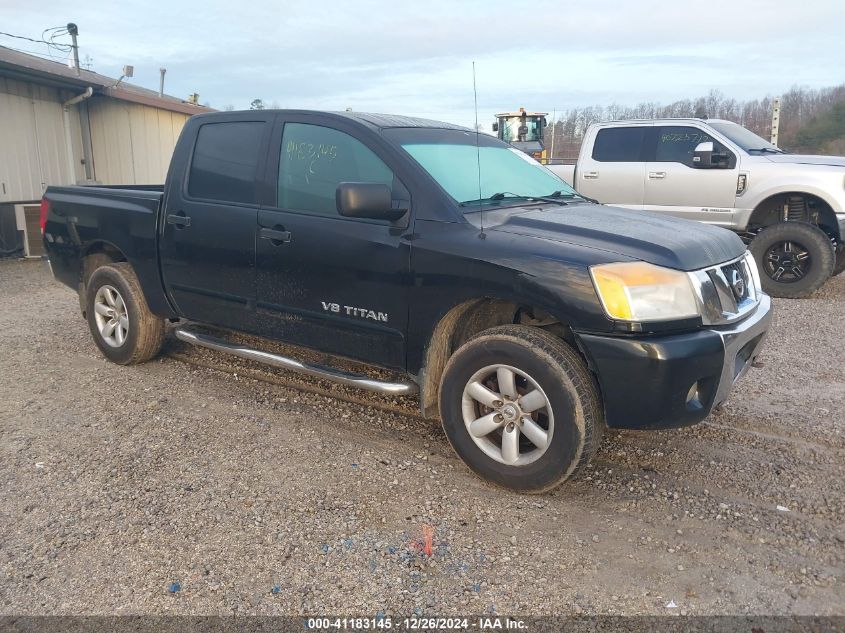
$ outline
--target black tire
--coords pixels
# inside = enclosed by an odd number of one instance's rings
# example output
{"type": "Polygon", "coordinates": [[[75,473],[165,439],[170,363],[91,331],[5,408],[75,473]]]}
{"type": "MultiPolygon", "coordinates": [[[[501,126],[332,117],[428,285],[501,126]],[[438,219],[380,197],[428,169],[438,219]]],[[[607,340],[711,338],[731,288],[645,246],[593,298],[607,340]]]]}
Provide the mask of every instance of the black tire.
{"type": "MultiPolygon", "coordinates": [[[[443,428],[455,452],[478,475],[506,488],[529,493],[542,493],[555,487],[582,470],[591,459],[600,443],[605,424],[599,390],[583,359],[562,340],[540,329],[517,325],[507,325],[486,330],[463,345],[451,356],[444,370],[440,390],[440,410],[443,428]],[[547,405],[540,411],[551,412],[551,416],[541,412],[531,414],[546,431],[552,426],[551,436],[543,452],[530,442],[525,427],[520,426],[518,455],[523,459],[522,447],[539,452],[531,463],[511,465],[490,456],[471,435],[464,415],[466,407],[470,407],[469,417],[491,415],[505,408],[487,408],[472,399],[465,400],[465,389],[473,377],[495,365],[506,365],[528,376],[516,375],[517,393],[524,395],[538,385],[547,405]]],[[[500,422],[501,426],[485,437],[494,445],[498,437],[504,447],[504,431],[516,425],[500,422]]],[[[519,425],[527,422],[518,407],[519,425]]],[[[496,389],[504,393],[496,379],[496,389]]]]}
{"type": "Polygon", "coordinates": [[[751,242],[750,249],[757,263],[759,269],[763,290],[774,297],[791,298],[805,297],[817,290],[828,280],[834,269],[834,249],[829,237],[815,225],[799,222],[783,222],[763,229],[751,242]]]}
{"type": "Polygon", "coordinates": [[[845,246],[841,245],[835,250],[835,260],[834,267],[832,272],[832,276],[836,276],[842,273],[845,269],[845,246]]]}
{"type": "MultiPolygon", "coordinates": [[[[86,319],[95,342],[104,356],[114,363],[125,365],[142,363],[156,356],[160,350],[165,336],[165,322],[151,313],[148,306],[138,280],[130,264],[126,263],[113,263],[97,268],[92,274],[86,286],[86,319]],[[121,341],[116,339],[116,335],[108,336],[101,332],[97,317],[97,310],[95,303],[101,290],[108,294],[115,290],[119,293],[118,307],[122,303],[125,307],[120,309],[120,314],[124,315],[128,322],[126,329],[116,328],[111,329],[126,332],[121,341]]],[[[112,316],[101,316],[104,320],[117,321],[112,316]]]]}

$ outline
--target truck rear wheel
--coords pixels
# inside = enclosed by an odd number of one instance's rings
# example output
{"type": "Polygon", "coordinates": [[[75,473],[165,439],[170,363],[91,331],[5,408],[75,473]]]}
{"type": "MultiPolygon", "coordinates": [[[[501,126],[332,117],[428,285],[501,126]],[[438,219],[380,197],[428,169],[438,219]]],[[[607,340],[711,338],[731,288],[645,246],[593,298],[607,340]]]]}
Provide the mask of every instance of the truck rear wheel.
{"type": "Polygon", "coordinates": [[[86,317],[95,342],[104,356],[114,363],[125,365],[143,363],[158,354],[163,343],[165,331],[164,321],[150,312],[136,275],[128,263],[114,263],[95,269],[86,286],[86,317]]]}
{"type": "Polygon", "coordinates": [[[752,241],[750,248],[759,268],[763,290],[774,297],[793,298],[806,297],[821,287],[832,274],[834,267],[834,248],[828,236],[816,226],[800,222],[784,222],[764,228],[752,241]]]}
{"type": "Polygon", "coordinates": [[[563,341],[540,329],[510,324],[486,330],[459,348],[449,360],[442,376],[440,394],[440,412],[445,433],[456,453],[477,474],[504,487],[524,492],[539,493],[552,489],[582,469],[589,461],[599,445],[605,425],[599,391],[582,358],[563,341]]]}

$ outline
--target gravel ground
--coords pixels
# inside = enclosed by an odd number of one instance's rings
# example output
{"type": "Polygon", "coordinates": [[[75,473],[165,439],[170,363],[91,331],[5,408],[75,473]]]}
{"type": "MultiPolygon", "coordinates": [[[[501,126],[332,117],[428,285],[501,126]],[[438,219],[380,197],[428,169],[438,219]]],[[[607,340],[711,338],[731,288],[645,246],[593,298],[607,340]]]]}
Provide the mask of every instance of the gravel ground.
{"type": "Polygon", "coordinates": [[[775,324],[760,368],[749,372],[723,410],[696,427],[664,432],[610,432],[587,474],[542,497],[524,496],[500,490],[476,478],[454,455],[437,425],[414,415],[414,401],[385,399],[310,381],[303,390],[290,387],[291,376],[170,341],[162,358],[134,368],[111,365],[95,349],[73,292],[53,281],[44,262],[0,260],[0,614],[28,614],[418,614],[845,614],[845,414],[844,354],[845,274],[808,300],[776,301],[775,324]],[[426,525],[433,527],[432,556],[420,553],[426,525]],[[356,398],[352,403],[320,392],[356,398]]]}

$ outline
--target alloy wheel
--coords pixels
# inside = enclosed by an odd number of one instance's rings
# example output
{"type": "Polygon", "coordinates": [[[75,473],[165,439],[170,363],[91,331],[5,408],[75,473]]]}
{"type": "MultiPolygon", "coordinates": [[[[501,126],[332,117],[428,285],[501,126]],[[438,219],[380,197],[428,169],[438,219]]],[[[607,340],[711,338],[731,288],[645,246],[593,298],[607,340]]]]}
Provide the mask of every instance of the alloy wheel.
{"type": "Polygon", "coordinates": [[[462,398],[462,414],[468,433],[476,445],[487,455],[498,462],[511,466],[523,466],[538,460],[549,447],[554,429],[553,413],[548,397],[536,381],[525,372],[509,365],[496,364],[484,367],[475,373],[466,384],[462,398]]]}
{"type": "Polygon", "coordinates": [[[110,285],[103,285],[98,290],[94,299],[94,307],[96,324],[99,332],[105,342],[112,347],[120,347],[125,343],[129,330],[129,320],[126,305],[121,295],[116,288],[110,285]]]}
{"type": "Polygon", "coordinates": [[[812,263],[808,250],[796,241],[782,241],[774,244],[766,251],[763,262],[764,271],[771,279],[780,283],[794,283],[804,278],[809,271],[812,263]]]}

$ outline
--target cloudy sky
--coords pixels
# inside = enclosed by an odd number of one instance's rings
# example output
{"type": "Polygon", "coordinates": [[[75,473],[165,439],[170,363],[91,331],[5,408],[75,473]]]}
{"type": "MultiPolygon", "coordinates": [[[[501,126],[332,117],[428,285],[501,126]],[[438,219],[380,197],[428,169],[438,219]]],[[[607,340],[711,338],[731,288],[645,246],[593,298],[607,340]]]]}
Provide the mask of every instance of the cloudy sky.
{"type": "MultiPolygon", "coordinates": [[[[282,107],[393,112],[473,125],[472,62],[476,61],[480,123],[488,130],[493,113],[520,107],[548,111],[593,104],[664,102],[704,95],[713,88],[740,99],[780,93],[793,86],[818,87],[845,83],[845,47],[842,42],[845,6],[843,0],[722,0],[537,2],[460,0],[415,2],[358,0],[308,2],[284,0],[180,0],[58,1],[0,0],[0,31],[39,38],[44,29],[73,21],[78,25],[81,56],[93,58],[93,70],[116,77],[125,63],[135,65],[134,83],[157,90],[159,67],[167,67],[166,92],[183,98],[195,91],[213,107],[246,108],[255,97],[282,107]]],[[[45,46],[0,36],[0,45],[45,52],[45,46]]]]}

